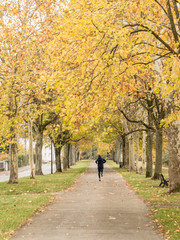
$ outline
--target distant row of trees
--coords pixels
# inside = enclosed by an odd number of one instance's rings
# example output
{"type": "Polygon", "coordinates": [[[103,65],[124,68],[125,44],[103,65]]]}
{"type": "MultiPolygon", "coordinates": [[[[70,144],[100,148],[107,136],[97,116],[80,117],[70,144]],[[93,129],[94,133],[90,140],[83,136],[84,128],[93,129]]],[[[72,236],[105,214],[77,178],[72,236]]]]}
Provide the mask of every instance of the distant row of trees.
{"type": "MultiPolygon", "coordinates": [[[[55,50],[50,46],[56,37],[56,26],[58,13],[63,7],[59,1],[19,1],[5,1],[0,4],[0,41],[1,45],[0,60],[0,136],[6,137],[6,143],[9,147],[10,169],[10,174],[9,183],[18,183],[18,138],[23,138],[28,130],[29,150],[29,158],[31,169],[30,177],[33,178],[37,175],[43,174],[42,169],[42,149],[44,136],[49,137],[53,143],[55,148],[56,163],[57,171],[62,171],[61,166],[61,150],[64,145],[64,170],[78,159],[76,143],[83,137],[83,133],[77,131],[76,119],[71,119],[72,114],[71,103],[74,99],[70,97],[73,90],[67,88],[68,80],[60,76],[61,69],[57,68],[54,54],[56,54],[55,50]],[[35,167],[34,165],[32,141],[35,141],[35,167]]],[[[1,144],[3,147],[3,140],[1,144]]]]}
{"type": "MultiPolygon", "coordinates": [[[[17,138],[24,134],[24,125],[28,126],[29,143],[34,138],[36,142],[36,174],[41,174],[43,136],[49,136],[55,145],[57,159],[63,145],[67,143],[76,143],[85,139],[90,141],[94,140],[92,136],[96,135],[96,141],[104,141],[111,144],[117,136],[121,137],[123,144],[123,157],[127,156],[126,141],[129,141],[129,157],[130,169],[135,167],[132,160],[133,154],[133,134],[142,131],[147,133],[147,146],[146,157],[147,161],[146,176],[150,177],[152,173],[152,135],[156,134],[156,164],[154,178],[158,178],[162,167],[162,141],[163,131],[167,132],[169,147],[169,166],[170,192],[179,191],[180,182],[179,137],[179,128],[177,120],[179,119],[179,71],[180,47],[179,32],[180,28],[179,19],[179,3],[174,0],[161,1],[149,0],[139,1],[135,0],[78,2],[74,0],[61,2],[57,0],[31,1],[5,1],[0,4],[0,40],[1,44],[0,61],[0,122],[1,126],[0,135],[6,137],[10,145],[11,171],[9,183],[14,183],[18,182],[17,171],[17,138]]],[[[30,143],[30,156],[31,169],[33,169],[32,148],[30,143]]],[[[31,177],[35,177],[32,170],[31,177]]]]}

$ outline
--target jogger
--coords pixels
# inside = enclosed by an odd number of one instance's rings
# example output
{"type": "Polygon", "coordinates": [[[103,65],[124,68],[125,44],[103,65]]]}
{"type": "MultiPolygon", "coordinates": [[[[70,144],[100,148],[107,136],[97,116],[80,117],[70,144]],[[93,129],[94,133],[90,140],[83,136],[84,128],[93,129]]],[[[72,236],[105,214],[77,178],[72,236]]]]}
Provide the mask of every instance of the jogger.
{"type": "Polygon", "coordinates": [[[98,173],[99,181],[101,181],[101,177],[103,177],[103,175],[104,163],[107,161],[104,159],[99,155],[98,154],[98,159],[94,162],[96,162],[97,165],[98,163],[98,173]]]}

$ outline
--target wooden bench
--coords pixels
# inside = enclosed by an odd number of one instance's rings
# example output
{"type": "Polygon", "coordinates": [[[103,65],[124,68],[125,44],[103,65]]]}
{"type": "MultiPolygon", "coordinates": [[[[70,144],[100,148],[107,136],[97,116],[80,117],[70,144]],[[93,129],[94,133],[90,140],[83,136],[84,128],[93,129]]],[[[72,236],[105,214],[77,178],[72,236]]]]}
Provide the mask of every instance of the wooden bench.
{"type": "Polygon", "coordinates": [[[162,173],[161,176],[161,182],[159,186],[159,187],[162,186],[163,187],[168,186],[169,179],[165,179],[162,173]]]}

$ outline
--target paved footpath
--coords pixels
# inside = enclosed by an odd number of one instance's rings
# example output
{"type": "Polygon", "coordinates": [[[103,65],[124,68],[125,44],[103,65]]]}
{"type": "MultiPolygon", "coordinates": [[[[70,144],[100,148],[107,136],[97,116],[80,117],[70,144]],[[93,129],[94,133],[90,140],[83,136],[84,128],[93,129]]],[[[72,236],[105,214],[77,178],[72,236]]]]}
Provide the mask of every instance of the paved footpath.
{"type": "Polygon", "coordinates": [[[141,199],[128,187],[122,177],[106,164],[105,165],[104,177],[102,181],[98,181],[97,174],[96,164],[92,161],[87,172],[80,177],[70,189],[57,193],[57,199],[52,204],[48,206],[44,212],[32,218],[32,224],[23,226],[21,229],[16,232],[16,236],[11,239],[16,240],[20,240],[24,239],[29,240],[160,240],[164,239],[161,237],[150,219],[148,209],[141,199]]]}

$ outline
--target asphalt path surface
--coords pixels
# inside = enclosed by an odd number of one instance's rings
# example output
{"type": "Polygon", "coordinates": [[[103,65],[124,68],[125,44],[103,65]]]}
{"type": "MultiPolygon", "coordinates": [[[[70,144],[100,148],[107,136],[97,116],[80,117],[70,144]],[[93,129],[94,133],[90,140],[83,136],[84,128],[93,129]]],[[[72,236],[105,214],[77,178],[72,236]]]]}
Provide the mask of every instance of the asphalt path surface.
{"type": "Polygon", "coordinates": [[[128,186],[125,180],[109,166],[105,164],[104,176],[102,181],[98,181],[96,164],[92,161],[87,172],[79,177],[75,184],[67,190],[56,193],[57,197],[54,202],[47,207],[45,211],[33,217],[31,224],[24,225],[21,229],[17,231],[12,240],[20,240],[24,239],[29,240],[119,240],[160,240],[164,239],[160,234],[149,215],[150,213],[147,207],[144,203],[128,186]]]}
{"type": "MultiPolygon", "coordinates": [[[[18,178],[29,176],[30,176],[30,166],[24,166],[26,167],[22,167],[18,169],[18,178]]],[[[4,182],[9,180],[9,178],[10,172],[8,171],[2,171],[4,172],[0,172],[0,182],[4,182]]],[[[51,172],[51,164],[49,163],[44,164],[42,166],[42,170],[44,175],[52,173],[51,172]]],[[[55,172],[55,164],[53,164],[53,172],[55,172]]]]}

